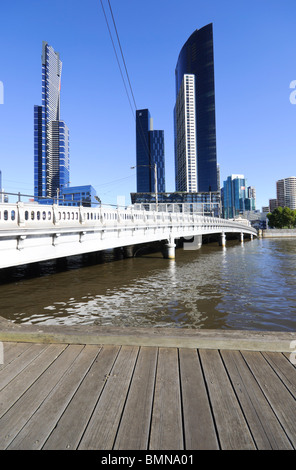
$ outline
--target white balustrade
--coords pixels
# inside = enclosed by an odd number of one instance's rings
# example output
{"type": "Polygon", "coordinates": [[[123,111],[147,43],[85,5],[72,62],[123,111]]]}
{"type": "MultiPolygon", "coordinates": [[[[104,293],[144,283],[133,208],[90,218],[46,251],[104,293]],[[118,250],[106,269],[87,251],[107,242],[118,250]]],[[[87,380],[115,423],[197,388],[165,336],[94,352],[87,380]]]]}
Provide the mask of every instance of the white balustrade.
{"type": "Polygon", "coordinates": [[[0,203],[0,268],[20,264],[46,259],[96,251],[117,247],[162,240],[170,240],[168,247],[174,247],[173,240],[178,238],[206,234],[234,232],[235,233],[245,233],[256,236],[257,232],[248,223],[233,221],[186,212],[150,211],[136,209],[132,206],[125,209],[114,209],[107,207],[92,208],[54,205],[42,205],[19,202],[14,204],[8,203],[0,203]]]}

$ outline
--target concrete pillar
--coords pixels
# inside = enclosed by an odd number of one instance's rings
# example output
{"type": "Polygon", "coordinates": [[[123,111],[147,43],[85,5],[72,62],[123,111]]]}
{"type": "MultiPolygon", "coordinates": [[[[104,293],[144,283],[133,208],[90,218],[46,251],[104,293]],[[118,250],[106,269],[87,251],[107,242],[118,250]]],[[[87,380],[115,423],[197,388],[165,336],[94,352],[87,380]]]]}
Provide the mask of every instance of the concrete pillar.
{"type": "Polygon", "coordinates": [[[226,237],[224,232],[222,232],[221,235],[219,245],[223,247],[227,246],[226,245],[226,237]]]}
{"type": "Polygon", "coordinates": [[[193,237],[193,240],[190,238],[190,241],[185,240],[190,237],[185,237],[184,238],[183,250],[197,250],[201,248],[202,244],[202,235],[197,235],[193,237]]]}
{"type": "Polygon", "coordinates": [[[134,247],[133,245],[127,245],[129,246],[125,246],[123,247],[124,257],[127,258],[131,258],[133,257],[133,253],[134,247]]]}
{"type": "Polygon", "coordinates": [[[164,257],[167,259],[175,259],[175,249],[176,245],[172,236],[170,236],[168,240],[168,242],[165,246],[165,250],[164,257]]]}

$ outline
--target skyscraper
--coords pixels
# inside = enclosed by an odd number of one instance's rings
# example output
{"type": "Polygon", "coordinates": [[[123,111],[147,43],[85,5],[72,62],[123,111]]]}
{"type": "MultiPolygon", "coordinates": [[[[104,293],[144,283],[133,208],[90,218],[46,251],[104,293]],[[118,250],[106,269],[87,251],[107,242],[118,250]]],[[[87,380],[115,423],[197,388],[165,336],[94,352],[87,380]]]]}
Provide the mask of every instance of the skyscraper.
{"type": "Polygon", "coordinates": [[[224,181],[223,188],[223,198],[222,202],[223,208],[223,214],[224,218],[233,218],[243,212],[255,210],[255,188],[251,186],[247,187],[247,182],[244,175],[235,174],[228,177],[226,181],[224,181]]]}
{"type": "Polygon", "coordinates": [[[43,41],[42,46],[42,106],[34,105],[34,193],[35,199],[44,198],[55,198],[62,189],[69,186],[69,131],[65,122],[60,120],[60,99],[62,63],[58,54],[47,42],[43,41]]]}
{"type": "Polygon", "coordinates": [[[276,181],[277,201],[277,205],[281,207],[287,207],[293,210],[296,209],[296,177],[289,177],[276,181]]]}
{"type": "Polygon", "coordinates": [[[218,191],[217,172],[216,140],[215,101],[214,74],[213,35],[212,23],[193,33],[181,49],[175,70],[176,90],[176,103],[174,111],[175,139],[175,160],[176,190],[192,192],[196,191],[203,192],[218,191]]]}
{"type": "Polygon", "coordinates": [[[156,174],[158,192],[165,192],[165,162],[164,158],[165,154],[164,149],[164,130],[153,130],[153,122],[148,109],[136,110],[136,151],[137,173],[137,193],[144,193],[155,192],[155,166],[156,164],[157,176],[156,174]]]}

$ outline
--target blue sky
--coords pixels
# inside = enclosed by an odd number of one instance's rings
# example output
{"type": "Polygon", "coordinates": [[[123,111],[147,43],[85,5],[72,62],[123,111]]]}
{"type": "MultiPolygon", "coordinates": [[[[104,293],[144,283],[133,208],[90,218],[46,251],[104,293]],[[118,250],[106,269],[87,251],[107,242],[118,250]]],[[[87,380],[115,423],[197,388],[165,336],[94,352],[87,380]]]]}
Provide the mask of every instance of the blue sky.
{"type": "MultiPolygon", "coordinates": [[[[174,72],[180,50],[193,31],[209,23],[213,22],[214,38],[217,143],[217,155],[221,173],[221,184],[228,175],[235,173],[244,174],[248,184],[256,187],[258,210],[276,195],[275,183],[278,179],[296,175],[295,161],[296,135],[296,106],[290,103],[290,83],[296,79],[295,13],[296,7],[295,0],[149,0],[110,0],[137,108],[149,108],[154,121],[154,129],[164,129],[166,161],[166,191],[174,191],[173,109],[175,102],[175,83],[174,72]]],[[[0,80],[4,86],[4,103],[0,105],[0,168],[5,191],[33,194],[33,106],[41,103],[41,60],[42,40],[46,41],[59,52],[63,63],[61,99],[61,117],[70,128],[70,185],[93,184],[103,203],[116,205],[117,195],[126,197],[126,203],[130,202],[129,194],[136,190],[136,172],[129,168],[136,163],[135,142],[135,121],[122,80],[103,13],[100,0],[15,0],[1,2],[0,55],[0,80]]],[[[102,1],[112,28],[108,1],[102,1]]],[[[117,37],[112,27],[114,42],[117,37]]]]}

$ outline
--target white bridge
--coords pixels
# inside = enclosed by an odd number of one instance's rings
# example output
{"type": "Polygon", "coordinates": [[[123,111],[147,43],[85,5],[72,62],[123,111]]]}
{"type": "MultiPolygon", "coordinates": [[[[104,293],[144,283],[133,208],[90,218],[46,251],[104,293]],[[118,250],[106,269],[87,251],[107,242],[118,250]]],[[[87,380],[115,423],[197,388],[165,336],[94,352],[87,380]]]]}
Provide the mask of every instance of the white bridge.
{"type": "Polygon", "coordinates": [[[159,241],[165,241],[166,252],[165,257],[170,258],[175,258],[175,241],[181,238],[185,238],[184,249],[198,249],[202,242],[202,235],[211,234],[220,234],[220,242],[223,247],[228,233],[237,233],[242,242],[245,234],[250,237],[257,236],[257,231],[251,227],[247,221],[242,222],[234,221],[187,212],[186,204],[170,204],[169,210],[155,211],[140,210],[133,206],[126,209],[72,207],[56,205],[43,205],[19,202],[14,204],[8,203],[0,203],[0,269],[4,268],[100,251],[114,248],[123,247],[128,256],[133,256],[133,246],[159,241]]]}

